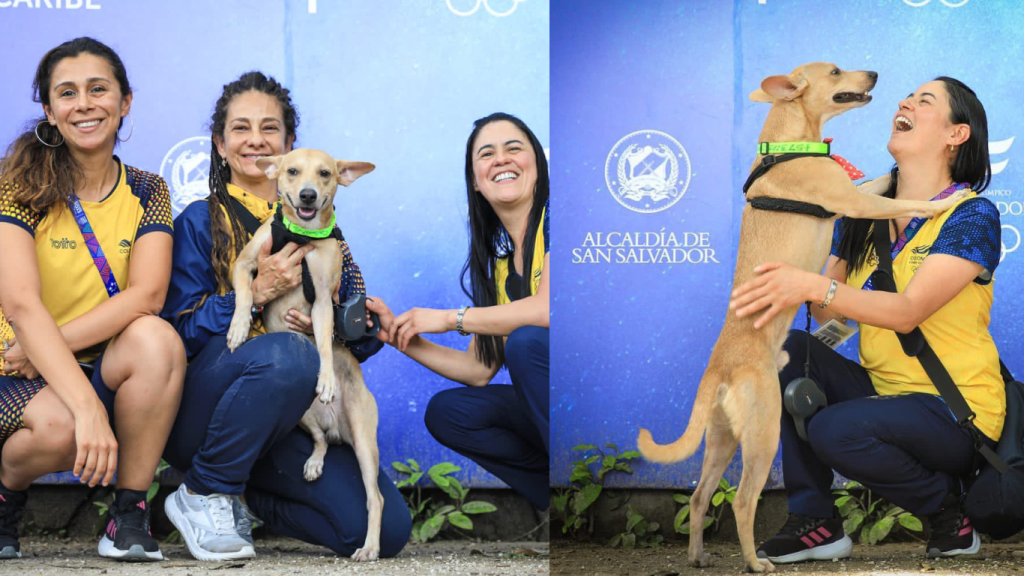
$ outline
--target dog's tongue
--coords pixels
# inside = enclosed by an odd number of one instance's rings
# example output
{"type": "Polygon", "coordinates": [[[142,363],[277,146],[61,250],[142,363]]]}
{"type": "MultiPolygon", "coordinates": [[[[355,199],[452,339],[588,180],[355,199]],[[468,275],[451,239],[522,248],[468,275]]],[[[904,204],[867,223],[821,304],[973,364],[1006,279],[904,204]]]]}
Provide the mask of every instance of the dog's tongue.
{"type": "MultiPolygon", "coordinates": [[[[865,177],[866,175],[841,156],[832,153],[831,156],[847,173],[851,180],[857,180],[865,177]]],[[[830,137],[823,139],[823,142],[829,144],[834,140],[830,137]]]]}
{"type": "Polygon", "coordinates": [[[298,208],[297,211],[301,218],[312,218],[315,214],[316,210],[311,208],[298,208]]]}

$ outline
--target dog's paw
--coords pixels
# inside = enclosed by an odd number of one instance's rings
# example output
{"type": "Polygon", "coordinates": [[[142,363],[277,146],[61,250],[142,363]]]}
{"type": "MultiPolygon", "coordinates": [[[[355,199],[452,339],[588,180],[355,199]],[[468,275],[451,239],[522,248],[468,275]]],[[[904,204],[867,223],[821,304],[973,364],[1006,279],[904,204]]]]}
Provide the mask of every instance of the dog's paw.
{"type": "Polygon", "coordinates": [[[229,350],[233,352],[245,342],[249,332],[250,323],[244,320],[240,320],[236,318],[232,320],[226,337],[229,350]]]}
{"type": "Polygon", "coordinates": [[[970,191],[966,189],[959,190],[946,198],[932,202],[935,210],[935,215],[940,214],[950,209],[958,202],[969,195],[970,191]]]}
{"type": "Polygon", "coordinates": [[[753,563],[748,563],[747,568],[748,572],[756,573],[775,572],[775,567],[768,559],[762,558],[757,558],[757,561],[753,563]]]}
{"type": "Polygon", "coordinates": [[[374,561],[378,559],[379,555],[379,546],[370,546],[364,545],[364,547],[357,550],[355,552],[351,557],[352,560],[357,561],[374,561]]]}
{"type": "Polygon", "coordinates": [[[702,552],[696,557],[689,557],[690,566],[703,568],[706,567],[712,567],[714,563],[712,556],[706,552],[702,552]]]}
{"type": "Polygon", "coordinates": [[[316,391],[319,401],[325,404],[329,404],[334,398],[337,392],[337,385],[333,371],[322,371],[318,378],[316,391]]]}
{"type": "Polygon", "coordinates": [[[305,479],[310,482],[317,480],[321,476],[323,469],[323,460],[311,457],[311,458],[307,460],[304,466],[303,474],[305,479]]]}

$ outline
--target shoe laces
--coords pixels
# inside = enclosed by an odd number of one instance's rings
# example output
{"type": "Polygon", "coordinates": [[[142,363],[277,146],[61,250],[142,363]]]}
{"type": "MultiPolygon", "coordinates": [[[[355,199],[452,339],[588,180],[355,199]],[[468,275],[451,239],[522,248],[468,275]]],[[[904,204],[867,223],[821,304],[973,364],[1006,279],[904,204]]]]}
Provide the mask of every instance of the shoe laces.
{"type": "Polygon", "coordinates": [[[206,499],[209,511],[213,521],[217,535],[232,534],[236,534],[235,521],[231,497],[224,494],[209,494],[206,499]]]}
{"type": "Polygon", "coordinates": [[[786,522],[779,533],[785,535],[794,536],[798,536],[802,535],[812,528],[823,521],[823,519],[815,518],[793,513],[790,513],[786,522]]]}

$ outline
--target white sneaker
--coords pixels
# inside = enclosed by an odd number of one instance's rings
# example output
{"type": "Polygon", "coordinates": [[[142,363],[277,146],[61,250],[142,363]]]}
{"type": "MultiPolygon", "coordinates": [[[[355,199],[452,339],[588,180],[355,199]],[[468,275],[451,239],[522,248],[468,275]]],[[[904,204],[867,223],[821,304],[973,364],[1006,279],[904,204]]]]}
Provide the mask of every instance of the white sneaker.
{"type": "Polygon", "coordinates": [[[183,483],[176,491],[168,496],[165,502],[165,510],[168,517],[178,530],[192,555],[199,560],[228,560],[255,557],[254,546],[238,534],[234,518],[232,497],[224,494],[212,494],[205,496],[189,493],[183,483]]]}

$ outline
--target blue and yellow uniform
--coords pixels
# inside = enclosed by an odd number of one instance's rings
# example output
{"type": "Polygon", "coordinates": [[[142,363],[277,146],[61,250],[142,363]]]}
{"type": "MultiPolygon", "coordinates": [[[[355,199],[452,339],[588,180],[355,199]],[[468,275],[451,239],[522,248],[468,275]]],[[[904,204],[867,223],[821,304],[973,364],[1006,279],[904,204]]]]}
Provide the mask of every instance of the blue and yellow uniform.
{"type": "MultiPolygon", "coordinates": [[[[790,512],[814,518],[829,518],[833,515],[832,470],[869,487],[872,491],[919,516],[939,513],[947,496],[961,494],[961,479],[969,474],[976,454],[970,434],[960,427],[916,358],[906,357],[893,331],[860,324],[860,363],[850,360],[805,333],[794,331],[784,347],[793,361],[779,373],[782,386],[804,375],[804,361],[810,345],[811,377],[824,390],[829,406],[812,417],[807,429],[808,443],[798,439],[791,417],[784,413],[782,424],[783,471],[790,512]]],[[[973,193],[939,216],[931,219],[915,218],[907,225],[903,238],[892,244],[895,282],[902,292],[929,255],[947,254],[979,264],[983,271],[946,304],[921,323],[920,328],[977,415],[976,424],[993,445],[1000,433],[1005,415],[1004,385],[1000,376],[998,354],[988,330],[993,294],[993,276],[1000,259],[1000,220],[995,204],[973,193]]],[[[863,268],[848,275],[846,282],[854,288],[873,289],[867,279],[878,264],[873,247],[863,268]]],[[[836,224],[831,255],[837,256],[843,225],[843,219],[836,224]]]]}
{"type": "MultiPolygon", "coordinates": [[[[366,527],[366,496],[352,446],[330,446],[324,459],[323,480],[310,483],[303,478],[304,462],[312,451],[312,438],[296,426],[313,401],[320,362],[315,346],[306,336],[290,333],[264,333],[256,322],[250,339],[233,352],[227,349],[226,336],[235,308],[235,293],[218,285],[212,262],[212,235],[208,200],[194,201],[177,217],[171,283],[162,316],[176,328],[184,343],[189,362],[184,382],[181,405],[164,454],[166,460],[184,473],[184,486],[197,494],[245,494],[248,505],[275,532],[327,547],[347,557],[363,544],[366,527]]],[[[383,470],[378,470],[379,486],[385,500],[381,536],[381,557],[392,557],[402,549],[411,531],[410,517],[400,494],[383,470]]],[[[340,291],[343,300],[354,294],[366,294],[363,279],[346,243],[341,243],[344,260],[340,291]]],[[[237,186],[227,184],[228,194],[262,223],[272,216],[277,207],[237,186]]],[[[384,346],[374,337],[346,344],[360,363],[384,346]]]]}
{"type": "MultiPolygon", "coordinates": [[[[0,223],[16,225],[34,237],[40,276],[42,301],[58,325],[65,325],[110,298],[71,210],[66,205],[40,213],[13,200],[14,189],[8,184],[0,184],[0,223]]],[[[119,176],[112,190],[99,202],[80,202],[119,287],[123,290],[128,287],[128,272],[132,250],[140,237],[152,232],[172,233],[170,196],[165,181],[157,175],[124,165],[117,157],[119,176]]],[[[0,441],[22,426],[21,416],[27,403],[45,384],[40,378],[33,382],[0,376],[0,441]]],[[[107,344],[102,344],[76,353],[79,362],[96,362],[107,344]]],[[[10,340],[14,335],[0,308],[0,339],[10,340]]],[[[103,400],[109,391],[103,386],[96,390],[103,400]]],[[[0,373],[3,373],[3,361],[0,357],[0,373]]],[[[95,370],[94,380],[98,379],[99,370],[95,370]]]]}
{"type": "Polygon", "coordinates": [[[528,295],[535,295],[539,289],[543,266],[544,258],[550,249],[550,232],[549,203],[546,203],[541,216],[541,224],[538,228],[535,241],[530,274],[529,293],[523,288],[523,277],[514,270],[510,271],[509,260],[508,256],[496,260],[494,273],[497,291],[497,305],[505,304],[519,299],[528,295]]]}

